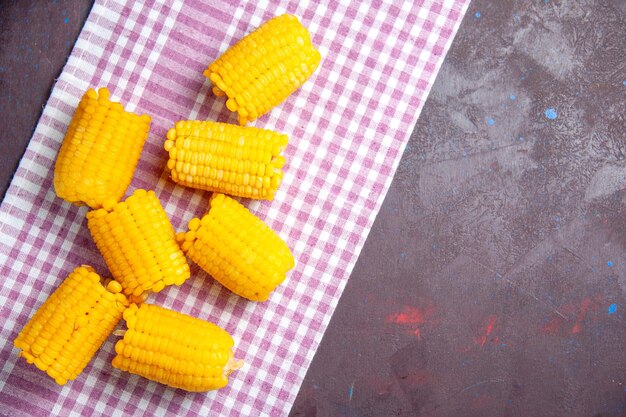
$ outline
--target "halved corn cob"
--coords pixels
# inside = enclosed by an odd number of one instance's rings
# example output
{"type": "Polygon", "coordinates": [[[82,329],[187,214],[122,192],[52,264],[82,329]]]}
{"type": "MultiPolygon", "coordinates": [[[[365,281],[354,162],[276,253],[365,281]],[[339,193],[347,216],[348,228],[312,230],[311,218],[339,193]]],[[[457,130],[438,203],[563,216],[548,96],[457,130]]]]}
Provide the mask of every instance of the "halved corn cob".
{"type": "Polygon", "coordinates": [[[147,304],[138,305],[133,304],[123,313],[128,329],[116,344],[115,349],[117,354],[112,361],[113,367],[177,388],[198,392],[222,388],[228,384],[228,376],[234,370],[241,368],[242,362],[234,359],[232,350],[234,343],[232,337],[224,330],[212,323],[158,306],[147,304]]]}
{"type": "Polygon", "coordinates": [[[93,208],[99,208],[108,200],[120,201],[131,181],[142,150],[148,135],[151,118],[145,114],[141,116],[125,111],[122,104],[110,101],[108,88],[100,88],[97,93],[94,89],[89,89],[82,98],[75,112],[64,139],[56,161],[54,175],[54,187],[58,196],[74,204],[86,204],[93,208]]]}
{"type": "Polygon", "coordinates": [[[239,123],[243,125],[258,118],[283,101],[306,81],[319,65],[321,55],[311,43],[309,31],[292,15],[282,15],[273,18],[263,24],[255,31],[247,35],[230,48],[204,71],[204,75],[212,81],[214,94],[218,96],[226,95],[228,99],[226,103],[228,109],[239,114],[239,123]]]}
{"type": "Polygon", "coordinates": [[[235,200],[222,194],[212,196],[209,212],[201,219],[195,218],[189,222],[189,231],[185,233],[178,233],[177,238],[183,250],[191,259],[223,285],[238,295],[254,301],[266,301],[273,290],[284,281],[287,272],[295,266],[294,259],[286,243],[260,219],[235,200]]]}
{"type": "Polygon", "coordinates": [[[175,232],[161,204],[153,191],[137,190],[123,202],[87,213],[88,226],[94,240],[115,280],[120,283],[125,294],[139,296],[148,291],[158,292],[168,285],[181,285],[190,275],[189,266],[175,239],[175,232]]]}
{"type": "Polygon", "coordinates": [[[69,380],[73,380],[79,375],[114,328],[128,305],[126,297],[122,294],[120,284],[114,281],[105,281],[89,266],[84,265],[74,269],[27,323],[14,341],[14,345],[22,351],[18,354],[54,379],[58,384],[63,385],[69,380]]]}
{"type": "Polygon", "coordinates": [[[168,167],[171,171],[171,176],[174,181],[182,185],[249,198],[272,200],[276,191],[281,184],[285,159],[281,154],[288,142],[287,135],[263,129],[206,121],[180,121],[168,132],[164,147],[169,153],[168,167]]]}

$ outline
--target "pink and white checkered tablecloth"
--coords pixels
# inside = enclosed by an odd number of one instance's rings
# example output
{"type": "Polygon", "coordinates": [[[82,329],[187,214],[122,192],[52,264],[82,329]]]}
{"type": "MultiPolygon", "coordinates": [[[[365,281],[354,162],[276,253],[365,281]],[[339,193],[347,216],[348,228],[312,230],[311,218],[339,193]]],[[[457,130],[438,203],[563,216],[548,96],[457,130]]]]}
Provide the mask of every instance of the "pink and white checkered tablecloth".
{"type": "Polygon", "coordinates": [[[287,415],[387,191],[409,136],[470,0],[368,1],[298,1],[278,0],[242,3],[224,0],[145,1],[97,0],[69,59],[53,91],[0,209],[0,316],[3,321],[1,333],[0,415],[20,416],[213,415],[287,415]],[[150,301],[214,322],[230,331],[236,342],[236,355],[246,360],[245,368],[232,374],[230,386],[215,393],[190,393],[172,389],[111,368],[115,336],[111,336],[81,376],[62,387],[17,356],[12,341],[26,321],[75,266],[88,263],[105,275],[107,270],[89,235],[85,219],[86,208],[75,207],[56,197],[51,184],[55,157],[78,100],[88,87],[108,86],[114,99],[127,103],[129,110],[153,115],[152,129],[129,192],[137,188],[155,189],[176,229],[181,230],[190,218],[203,214],[210,194],[177,186],[168,180],[162,143],[168,128],[179,119],[205,119],[236,122],[221,100],[212,96],[202,70],[228,46],[272,16],[286,12],[298,15],[322,53],[322,63],[309,81],[287,101],[253,124],[287,133],[291,139],[285,154],[288,161],[283,184],[273,202],[249,202],[249,206],[286,240],[297,260],[296,267],[267,303],[252,303],[231,294],[193,265],[191,278],[183,286],[166,289],[150,301]]]}

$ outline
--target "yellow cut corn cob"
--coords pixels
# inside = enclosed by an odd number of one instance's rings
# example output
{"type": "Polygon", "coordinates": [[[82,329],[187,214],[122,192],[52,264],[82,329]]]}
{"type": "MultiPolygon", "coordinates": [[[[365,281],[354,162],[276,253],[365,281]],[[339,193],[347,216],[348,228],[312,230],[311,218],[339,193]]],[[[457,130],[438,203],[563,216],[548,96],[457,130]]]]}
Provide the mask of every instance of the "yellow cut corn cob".
{"type": "Polygon", "coordinates": [[[214,86],[213,91],[216,96],[228,96],[226,104],[229,110],[238,113],[239,123],[243,125],[258,118],[283,101],[306,81],[319,65],[321,55],[312,44],[308,30],[292,15],[282,15],[273,18],[263,24],[255,31],[247,35],[230,48],[204,71],[204,75],[210,79],[214,86]]]}
{"type": "Polygon", "coordinates": [[[287,135],[263,129],[206,121],[180,121],[168,132],[164,147],[169,154],[168,166],[173,180],[181,185],[248,198],[272,200],[282,181],[285,159],[281,154],[288,142],[287,135]]]}
{"type": "Polygon", "coordinates": [[[83,265],[75,269],[62,283],[38,310],[25,326],[14,341],[14,345],[22,351],[18,354],[54,379],[58,384],[63,385],[69,380],[73,380],[79,375],[114,328],[128,305],[126,297],[122,294],[120,284],[114,281],[105,281],[89,266],[83,265]]]}
{"type": "Polygon", "coordinates": [[[87,213],[88,227],[95,242],[115,280],[119,282],[127,295],[140,296],[146,291],[158,292],[168,285],[181,285],[190,275],[189,266],[175,239],[175,232],[161,204],[153,191],[137,190],[123,202],[96,210],[87,213]]]}
{"type": "Polygon", "coordinates": [[[115,349],[117,354],[111,363],[114,367],[173,387],[198,392],[218,389],[227,386],[229,373],[243,366],[242,362],[234,359],[232,350],[234,343],[232,337],[224,330],[212,323],[155,305],[145,304],[139,306],[132,304],[123,314],[128,329],[116,344],[115,349]]]}
{"type": "Polygon", "coordinates": [[[108,88],[100,88],[97,93],[94,89],[89,89],[82,98],[76,110],[65,136],[56,161],[54,175],[54,185],[57,196],[75,204],[86,204],[92,208],[100,208],[106,200],[120,201],[131,181],[142,150],[148,135],[151,118],[146,115],[138,115],[125,111],[122,104],[110,101],[108,88]]]}
{"type": "Polygon", "coordinates": [[[195,218],[189,222],[189,231],[177,234],[177,238],[184,252],[203,269],[223,285],[238,295],[254,301],[265,301],[273,290],[284,281],[287,272],[294,267],[294,259],[287,245],[270,227],[235,200],[222,194],[212,196],[209,212],[201,219],[195,218]]]}

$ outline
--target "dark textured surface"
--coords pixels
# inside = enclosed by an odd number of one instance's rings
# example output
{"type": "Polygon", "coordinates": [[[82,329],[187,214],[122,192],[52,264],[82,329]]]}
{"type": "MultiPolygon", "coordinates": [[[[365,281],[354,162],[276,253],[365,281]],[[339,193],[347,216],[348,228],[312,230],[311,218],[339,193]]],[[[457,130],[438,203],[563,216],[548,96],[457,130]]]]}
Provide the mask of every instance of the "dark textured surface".
{"type": "Polygon", "coordinates": [[[0,154],[0,198],[4,196],[6,189],[32,134],[56,78],[68,57],[94,0],[33,0],[29,1],[17,0],[0,0],[0,140],[3,148],[0,154]]]}
{"type": "Polygon", "coordinates": [[[386,199],[292,410],[292,416],[553,416],[610,417],[626,416],[626,127],[626,1],[488,1],[473,1],[422,113],[386,199]]]}
{"type": "MultiPolygon", "coordinates": [[[[626,132],[626,1],[487,1],[473,1],[414,132],[392,186],[292,410],[293,416],[570,416],[609,417],[626,415],[626,132]]],[[[90,1],[6,1],[0,3],[0,119],[2,144],[0,184],[6,186],[39,116],[41,108],[90,7],[90,1]]]]}

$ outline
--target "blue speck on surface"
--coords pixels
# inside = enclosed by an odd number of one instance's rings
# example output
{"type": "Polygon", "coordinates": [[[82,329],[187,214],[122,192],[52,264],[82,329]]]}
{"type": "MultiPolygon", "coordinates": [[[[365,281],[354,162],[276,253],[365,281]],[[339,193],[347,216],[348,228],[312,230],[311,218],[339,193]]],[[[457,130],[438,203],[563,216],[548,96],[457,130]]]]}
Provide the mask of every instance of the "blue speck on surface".
{"type": "Polygon", "coordinates": [[[69,23],[69,18],[67,17],[64,18],[64,22],[65,24],[69,23]]]}
{"type": "Polygon", "coordinates": [[[616,313],[617,309],[617,304],[611,304],[608,308],[608,314],[611,315],[616,313]]]}
{"type": "Polygon", "coordinates": [[[516,100],[517,96],[516,98],[516,95],[512,94],[509,96],[510,100],[514,101],[512,100],[516,100]]]}
{"type": "Polygon", "coordinates": [[[608,261],[607,264],[608,267],[613,267],[614,265],[615,264],[611,261],[608,261]]]}
{"type": "Polygon", "coordinates": [[[558,116],[558,115],[557,111],[553,108],[549,108],[545,110],[545,117],[551,120],[555,120],[558,116]]]}
{"type": "Polygon", "coordinates": [[[352,384],[349,388],[348,392],[348,396],[350,400],[351,400],[353,396],[354,384],[352,384]]]}
{"type": "Polygon", "coordinates": [[[626,87],[626,80],[624,80],[623,82],[623,86],[624,84],[626,87]]]}
{"type": "Polygon", "coordinates": [[[478,10],[474,15],[474,17],[478,19],[479,18],[481,17],[481,14],[478,10]]]}
{"type": "Polygon", "coordinates": [[[486,123],[488,124],[486,125],[492,126],[496,123],[495,122],[493,118],[487,118],[486,123]]]}

